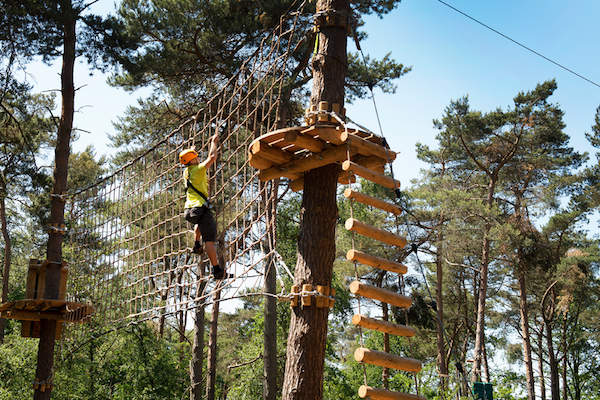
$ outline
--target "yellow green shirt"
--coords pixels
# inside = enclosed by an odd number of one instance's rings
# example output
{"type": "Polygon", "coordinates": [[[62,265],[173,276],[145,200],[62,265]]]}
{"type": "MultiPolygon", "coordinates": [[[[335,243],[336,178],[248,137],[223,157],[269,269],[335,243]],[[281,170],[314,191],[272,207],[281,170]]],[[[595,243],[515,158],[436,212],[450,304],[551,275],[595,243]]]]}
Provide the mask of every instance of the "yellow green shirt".
{"type": "MultiPolygon", "coordinates": [[[[208,197],[208,183],[206,166],[203,164],[189,165],[183,172],[184,184],[187,188],[187,180],[189,179],[193,186],[208,197]]],[[[188,188],[186,191],[186,197],[185,208],[201,207],[206,202],[193,188],[188,188]]]]}

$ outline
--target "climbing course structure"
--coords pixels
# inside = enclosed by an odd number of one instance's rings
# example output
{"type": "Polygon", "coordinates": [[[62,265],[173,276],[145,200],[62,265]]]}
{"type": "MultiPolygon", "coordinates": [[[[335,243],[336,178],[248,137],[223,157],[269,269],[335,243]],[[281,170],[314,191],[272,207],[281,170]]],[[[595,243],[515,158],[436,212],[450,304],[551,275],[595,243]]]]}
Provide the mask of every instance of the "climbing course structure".
{"type": "MultiPolygon", "coordinates": [[[[255,139],[249,147],[248,156],[251,165],[260,170],[259,177],[261,181],[284,177],[290,179],[290,187],[297,192],[303,189],[303,175],[310,170],[330,164],[340,164],[341,172],[337,182],[350,185],[344,190],[344,195],[351,203],[358,202],[398,216],[403,212],[399,206],[356,191],[351,186],[358,176],[390,189],[399,190],[400,183],[391,177],[384,175],[385,165],[392,162],[397,154],[388,149],[383,138],[363,129],[351,129],[346,122],[345,112],[339,105],[322,102],[308,110],[305,117],[307,125],[276,130],[255,139]]],[[[350,285],[350,290],[358,299],[359,311],[351,321],[360,328],[362,345],[353,353],[356,362],[415,373],[422,369],[421,361],[363,347],[362,328],[399,336],[409,337],[414,336],[415,330],[409,327],[371,318],[361,313],[360,298],[367,298],[402,308],[408,308],[411,304],[410,297],[360,282],[357,271],[355,279],[350,285]]],[[[327,286],[305,284],[291,286],[291,307],[333,307],[335,292],[327,286]]],[[[364,223],[354,218],[351,207],[351,216],[345,223],[345,228],[355,234],[364,236],[386,244],[402,248],[408,243],[404,237],[364,223]]],[[[356,272],[359,263],[390,272],[401,274],[407,273],[407,267],[397,262],[370,255],[355,248],[353,239],[353,247],[347,251],[347,260],[354,262],[356,272]]],[[[358,389],[360,398],[410,400],[425,399],[421,396],[373,388],[367,385],[365,373],[365,384],[358,389]]]]}

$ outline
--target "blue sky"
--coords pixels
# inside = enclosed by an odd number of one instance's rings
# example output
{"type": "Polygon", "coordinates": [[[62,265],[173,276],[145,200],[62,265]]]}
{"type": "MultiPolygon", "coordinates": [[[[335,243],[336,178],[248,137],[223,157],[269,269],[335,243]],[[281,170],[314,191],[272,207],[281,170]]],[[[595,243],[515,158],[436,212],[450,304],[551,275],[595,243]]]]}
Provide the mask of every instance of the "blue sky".
{"type": "MultiPolygon", "coordinates": [[[[600,88],[582,80],[521,48],[450,9],[435,0],[404,0],[395,11],[383,18],[367,17],[365,28],[369,36],[362,44],[363,51],[373,57],[380,57],[389,52],[397,60],[414,69],[397,82],[397,92],[391,96],[375,92],[384,133],[394,150],[401,152],[394,165],[396,175],[404,184],[417,177],[424,166],[415,158],[414,143],[419,142],[434,145],[436,132],[431,121],[441,116],[444,108],[453,99],[468,95],[473,108],[488,111],[497,107],[508,108],[517,92],[534,88],[537,83],[556,77],[559,87],[551,101],[561,105],[565,113],[566,130],[572,139],[572,145],[579,151],[592,151],[583,135],[592,126],[595,110],[600,104],[600,88]]],[[[599,83],[600,45],[600,29],[597,18],[600,13],[600,2],[596,0],[569,2],[553,0],[499,1],[447,0],[450,4],[560,63],[599,83]]],[[[100,155],[108,152],[107,135],[115,132],[111,123],[122,115],[127,105],[135,103],[137,98],[149,92],[141,91],[132,94],[108,86],[103,75],[96,72],[91,77],[85,63],[77,63],[75,82],[77,87],[84,86],[77,92],[75,126],[90,133],[81,132],[74,149],[79,150],[92,143],[100,155]]],[[[59,64],[48,67],[36,62],[28,69],[29,79],[36,83],[36,90],[59,89],[59,64]]],[[[365,100],[347,106],[349,117],[374,131],[379,132],[371,100],[365,100]]],[[[114,0],[102,0],[94,5],[93,11],[100,13],[113,10],[114,0]]],[[[349,40],[349,51],[355,49],[349,40]]]]}

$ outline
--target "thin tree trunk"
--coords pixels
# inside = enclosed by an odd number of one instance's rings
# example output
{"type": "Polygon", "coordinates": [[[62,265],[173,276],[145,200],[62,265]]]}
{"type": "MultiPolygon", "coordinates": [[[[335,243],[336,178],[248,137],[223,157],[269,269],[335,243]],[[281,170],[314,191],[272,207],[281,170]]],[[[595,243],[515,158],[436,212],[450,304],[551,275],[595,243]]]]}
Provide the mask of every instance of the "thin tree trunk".
{"type": "MultiPolygon", "coordinates": [[[[491,224],[487,221],[484,229],[479,285],[477,307],[477,311],[476,332],[474,354],[474,360],[472,372],[472,381],[476,381],[481,379],[481,367],[485,341],[485,311],[487,295],[488,278],[488,274],[490,254],[490,237],[491,224]]],[[[486,205],[491,209],[493,202],[493,198],[495,191],[495,179],[490,178],[487,196],[486,205]]]]}
{"type": "Polygon", "coordinates": [[[548,353],[548,360],[550,367],[550,375],[551,397],[552,400],[560,400],[559,379],[559,369],[558,362],[556,359],[556,355],[554,351],[552,326],[546,321],[547,328],[547,332],[546,337],[548,353]]]}
{"type": "MultiPolygon", "coordinates": [[[[190,382],[191,387],[190,394],[190,400],[202,400],[203,394],[202,385],[202,370],[204,355],[205,308],[203,299],[196,302],[194,328],[194,337],[192,351],[192,358],[190,362],[190,382]]],[[[206,285],[204,266],[201,262],[198,268],[200,281],[197,286],[196,291],[196,298],[200,298],[204,292],[206,285]]]]}
{"type": "Polygon", "coordinates": [[[541,400],[546,400],[545,374],[544,373],[544,358],[543,347],[544,325],[543,320],[538,335],[538,361],[539,377],[541,396],[541,400]]]}
{"type": "MultiPolygon", "coordinates": [[[[382,370],[382,381],[384,389],[389,389],[389,369],[384,367],[382,370]]],[[[389,311],[388,304],[384,302],[381,303],[383,318],[384,321],[389,321],[389,311]]],[[[384,333],[384,352],[390,353],[390,338],[388,333],[384,333]]]]}
{"type": "Polygon", "coordinates": [[[437,318],[436,323],[437,345],[437,359],[440,376],[440,392],[445,393],[447,389],[447,383],[448,367],[446,361],[446,356],[443,331],[443,266],[442,258],[444,234],[440,231],[437,242],[436,269],[436,308],[437,318]]]}
{"type": "MultiPolygon", "coordinates": [[[[6,189],[3,184],[0,190],[0,220],[2,235],[4,242],[4,260],[2,282],[2,290],[0,303],[4,303],[8,301],[9,280],[12,254],[12,246],[7,224],[6,205],[6,189]]],[[[4,343],[6,319],[0,318],[0,344],[4,343]]]]}
{"type": "MultiPolygon", "coordinates": [[[[55,152],[54,185],[53,194],[51,198],[49,223],[57,228],[64,224],[64,208],[65,204],[62,196],[67,192],[67,179],[74,108],[74,89],[73,74],[75,58],[76,32],[76,23],[77,19],[70,0],[62,0],[60,6],[63,17],[63,50],[61,79],[62,108],[57,137],[55,152]]],[[[55,320],[40,320],[40,336],[36,374],[36,383],[51,383],[53,366],[56,328],[57,324],[55,320]]],[[[50,230],[47,246],[47,262],[45,290],[43,297],[47,299],[57,299],[59,294],[60,281],[62,266],[62,250],[63,234],[57,230],[50,230]]],[[[39,385],[34,394],[34,400],[48,400],[51,396],[51,389],[42,390],[39,385]]]]}
{"type": "Polygon", "coordinates": [[[567,375],[568,349],[567,348],[567,316],[563,314],[562,334],[561,341],[561,345],[563,353],[563,357],[562,374],[561,379],[562,377],[562,400],[568,400],[567,393],[568,390],[567,375]]]}
{"type": "Polygon", "coordinates": [[[521,333],[523,340],[522,344],[523,348],[523,354],[526,371],[526,379],[528,400],[535,400],[535,393],[531,346],[531,338],[529,329],[528,308],[526,286],[526,278],[523,270],[523,266],[519,264],[518,279],[520,300],[519,302],[519,306],[521,329],[521,333]]]}
{"type": "Polygon", "coordinates": [[[220,285],[220,281],[217,285],[217,289],[214,294],[213,299],[211,323],[209,336],[207,364],[207,377],[206,396],[207,400],[215,400],[216,384],[216,374],[217,352],[218,322],[220,298],[221,294],[220,285]]]}
{"type": "MultiPolygon", "coordinates": [[[[335,231],[337,219],[336,189],[340,166],[332,164],[305,173],[301,222],[298,243],[298,260],[296,265],[294,283],[298,285],[307,284],[331,287],[333,262],[335,257],[335,231]]],[[[292,310],[286,355],[286,363],[282,395],[282,400],[321,400],[323,395],[323,371],[327,330],[328,308],[296,307],[292,310]]],[[[313,85],[311,104],[317,105],[321,100],[332,104],[336,103],[343,107],[344,99],[344,86],[347,67],[346,42],[346,27],[322,26],[318,35],[318,50],[313,59],[313,85]]],[[[343,15],[349,15],[349,0],[317,0],[317,12],[331,11],[343,15]]]]}
{"type": "MultiPolygon", "coordinates": [[[[484,341],[483,352],[483,378],[484,382],[489,383],[490,381],[490,377],[488,360],[487,353],[487,347],[484,341]]],[[[485,335],[484,338],[485,340],[485,335]]]]}

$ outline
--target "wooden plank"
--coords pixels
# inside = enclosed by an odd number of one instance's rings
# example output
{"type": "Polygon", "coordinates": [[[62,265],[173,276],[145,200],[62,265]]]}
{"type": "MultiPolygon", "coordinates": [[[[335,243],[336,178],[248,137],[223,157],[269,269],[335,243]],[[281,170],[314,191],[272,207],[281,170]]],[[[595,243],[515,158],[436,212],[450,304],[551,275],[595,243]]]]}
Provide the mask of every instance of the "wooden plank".
{"type": "Polygon", "coordinates": [[[341,161],[347,158],[347,153],[345,147],[333,147],[323,151],[302,159],[293,161],[279,166],[263,170],[259,174],[259,179],[262,181],[266,181],[285,176],[288,174],[297,174],[301,173],[330,164],[341,161]]]}
{"type": "Polygon", "coordinates": [[[397,392],[393,392],[385,389],[376,389],[365,385],[361,385],[358,390],[358,394],[360,398],[368,398],[372,400],[426,400],[426,398],[421,396],[410,394],[397,392]]]}
{"type": "Polygon", "coordinates": [[[310,136],[295,132],[286,132],[284,139],[287,143],[296,145],[297,146],[310,151],[314,153],[318,153],[322,151],[324,146],[323,142],[314,138],[310,136]]]}
{"type": "Polygon", "coordinates": [[[405,308],[409,308],[412,302],[410,297],[399,294],[389,290],[365,284],[358,281],[353,281],[349,286],[351,293],[364,297],[390,304],[398,307],[405,308]]]}
{"type": "Polygon", "coordinates": [[[407,271],[407,267],[403,264],[368,254],[358,250],[354,249],[350,249],[346,254],[347,260],[371,266],[379,269],[401,274],[405,274],[407,271]]]}
{"type": "Polygon", "coordinates": [[[279,149],[271,147],[267,144],[263,142],[259,141],[252,144],[251,149],[252,154],[258,154],[260,157],[270,161],[276,164],[283,164],[292,160],[292,156],[291,154],[279,149]]]}
{"type": "Polygon", "coordinates": [[[355,314],[352,319],[352,323],[363,328],[403,337],[412,337],[417,333],[414,329],[405,325],[395,324],[391,322],[370,318],[360,314],[355,314]]]}
{"type": "Polygon", "coordinates": [[[399,188],[400,186],[400,182],[390,177],[383,175],[379,174],[360,165],[347,160],[342,163],[342,169],[345,171],[350,171],[359,176],[385,187],[392,189],[399,188]]]}
{"type": "Polygon", "coordinates": [[[364,236],[392,245],[402,248],[406,246],[407,242],[405,238],[379,228],[374,227],[363,223],[353,218],[348,218],[345,223],[345,228],[350,231],[352,231],[364,236]]]}
{"type": "Polygon", "coordinates": [[[422,363],[418,360],[410,358],[402,357],[392,354],[360,347],[354,351],[354,357],[357,362],[370,364],[386,368],[390,368],[404,371],[417,373],[421,371],[422,367],[422,363]]]}
{"type": "Polygon", "coordinates": [[[266,169],[270,168],[273,164],[272,162],[268,160],[263,158],[258,154],[251,154],[253,153],[249,151],[248,158],[250,165],[257,169],[266,169]]]}
{"type": "Polygon", "coordinates": [[[320,139],[331,143],[337,145],[341,145],[343,142],[341,138],[342,131],[335,127],[329,126],[312,126],[302,131],[302,133],[315,137],[316,136],[320,139]]]}
{"type": "Polygon", "coordinates": [[[370,196],[357,191],[352,190],[352,188],[346,188],[344,191],[344,196],[349,199],[353,199],[363,204],[371,206],[396,215],[400,215],[402,212],[402,208],[392,203],[387,202],[383,200],[370,196]]]}
{"type": "MultiPolygon", "coordinates": [[[[289,183],[290,189],[295,192],[303,191],[304,185],[304,178],[300,176],[300,178],[293,180],[289,183]]],[[[338,183],[343,184],[355,183],[356,179],[354,175],[345,173],[342,170],[338,178],[338,183]]]]}
{"type": "Polygon", "coordinates": [[[394,161],[396,157],[396,153],[384,147],[362,138],[353,134],[349,132],[342,132],[340,139],[345,143],[347,142],[358,150],[358,153],[369,156],[375,156],[385,160],[387,163],[394,161]]]}

